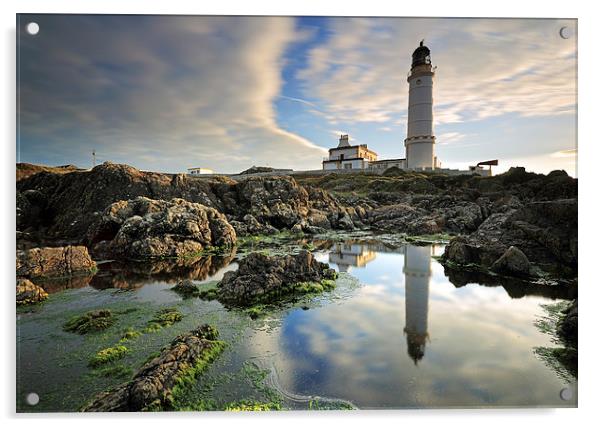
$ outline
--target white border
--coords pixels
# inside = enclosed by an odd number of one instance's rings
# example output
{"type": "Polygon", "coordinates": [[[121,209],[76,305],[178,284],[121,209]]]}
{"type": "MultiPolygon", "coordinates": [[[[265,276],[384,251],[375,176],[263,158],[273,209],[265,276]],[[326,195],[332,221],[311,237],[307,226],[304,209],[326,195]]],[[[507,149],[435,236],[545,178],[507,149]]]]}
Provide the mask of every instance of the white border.
{"type": "Polygon", "coordinates": [[[459,0],[426,0],[401,3],[383,0],[321,0],[268,0],[203,2],[195,1],[166,0],[162,2],[110,0],[96,1],[52,0],[23,0],[1,2],[3,31],[3,54],[2,79],[4,99],[1,117],[4,133],[2,148],[3,169],[1,173],[4,207],[2,211],[2,254],[0,258],[4,280],[2,284],[6,341],[1,355],[4,369],[1,401],[3,418],[11,425],[17,422],[21,425],[80,426],[84,415],[15,416],[15,372],[14,294],[12,286],[14,282],[15,174],[15,13],[130,13],[163,14],[338,15],[471,17],[476,16],[499,17],[555,17],[579,19],[579,170],[580,212],[579,219],[581,295],[580,309],[580,357],[579,410],[440,410],[418,411],[363,411],[359,413],[334,413],[244,414],[233,416],[218,414],[156,414],[122,415],[108,414],[84,417],[86,425],[105,427],[107,423],[132,423],[141,419],[150,426],[177,423],[243,423],[253,425],[279,424],[304,425],[308,423],[342,423],[356,425],[371,423],[398,425],[411,424],[423,426],[435,425],[488,426],[529,423],[550,426],[591,424],[587,420],[599,418],[597,411],[599,404],[598,338],[600,334],[595,321],[602,287],[596,271],[599,247],[595,239],[600,226],[599,215],[600,176],[599,165],[601,139],[596,124],[600,122],[599,113],[600,79],[595,77],[602,69],[600,65],[601,16],[595,12],[593,1],[558,1],[532,2],[509,0],[494,2],[459,0]]]}

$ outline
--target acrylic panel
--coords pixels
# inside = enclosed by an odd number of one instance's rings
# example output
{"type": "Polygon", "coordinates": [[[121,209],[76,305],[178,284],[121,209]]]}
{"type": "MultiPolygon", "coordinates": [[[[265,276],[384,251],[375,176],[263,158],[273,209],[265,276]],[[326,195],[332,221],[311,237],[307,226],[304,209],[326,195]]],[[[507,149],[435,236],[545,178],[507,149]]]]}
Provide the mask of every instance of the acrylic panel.
{"type": "Polygon", "coordinates": [[[103,15],[21,14],[17,16],[16,314],[17,412],[128,411],[246,411],[562,407],[577,407],[577,20],[545,19],[103,15]]]}

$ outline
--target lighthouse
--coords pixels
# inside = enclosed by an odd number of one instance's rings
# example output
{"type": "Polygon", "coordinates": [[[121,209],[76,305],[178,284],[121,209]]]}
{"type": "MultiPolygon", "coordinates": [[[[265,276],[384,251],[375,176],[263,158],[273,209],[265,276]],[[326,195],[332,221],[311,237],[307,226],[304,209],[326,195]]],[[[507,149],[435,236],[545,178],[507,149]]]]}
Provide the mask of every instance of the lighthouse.
{"type": "Polygon", "coordinates": [[[436,168],[436,159],[434,153],[435,138],[433,130],[433,88],[434,70],[432,66],[429,48],[421,41],[419,47],[413,52],[411,70],[407,79],[409,86],[409,94],[407,136],[405,143],[407,168],[417,170],[430,170],[436,168]]]}

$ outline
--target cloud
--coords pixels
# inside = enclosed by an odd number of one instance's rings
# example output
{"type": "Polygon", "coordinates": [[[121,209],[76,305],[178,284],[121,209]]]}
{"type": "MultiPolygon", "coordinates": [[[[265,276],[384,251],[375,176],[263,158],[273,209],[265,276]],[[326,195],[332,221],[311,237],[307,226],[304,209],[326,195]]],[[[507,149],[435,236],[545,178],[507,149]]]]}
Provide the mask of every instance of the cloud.
{"type": "Polygon", "coordinates": [[[281,72],[285,50],[290,43],[307,35],[297,34],[293,18],[195,17],[68,16],[44,15],[34,17],[42,29],[37,37],[20,36],[20,152],[22,161],[33,161],[45,147],[52,147],[46,158],[62,163],[82,161],[94,147],[101,158],[118,162],[126,162],[141,168],[177,172],[193,166],[209,167],[221,172],[236,172],[254,164],[301,169],[318,167],[325,150],[302,137],[279,127],[273,103],[280,93],[282,83],[281,72]]]}
{"type": "Polygon", "coordinates": [[[577,155],[577,149],[570,149],[566,150],[562,150],[551,153],[550,156],[556,158],[575,158],[577,155]]]}
{"type": "Polygon", "coordinates": [[[574,21],[518,19],[464,19],[334,18],[330,21],[331,35],[327,42],[316,47],[309,54],[308,66],[298,72],[297,77],[302,81],[305,94],[320,101],[339,122],[370,122],[383,123],[398,119],[407,109],[407,88],[406,77],[410,64],[412,52],[423,37],[431,49],[434,64],[438,66],[435,91],[435,112],[436,124],[467,122],[512,113],[527,116],[574,114],[576,102],[576,39],[563,40],[558,35],[558,28],[562,25],[574,26],[574,21]]]}

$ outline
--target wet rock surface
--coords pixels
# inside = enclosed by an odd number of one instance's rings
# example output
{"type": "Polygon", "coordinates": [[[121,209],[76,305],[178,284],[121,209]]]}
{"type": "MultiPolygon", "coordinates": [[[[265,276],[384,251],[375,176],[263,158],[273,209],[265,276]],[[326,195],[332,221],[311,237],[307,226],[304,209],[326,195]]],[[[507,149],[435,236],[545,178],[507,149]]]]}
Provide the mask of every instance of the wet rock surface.
{"type": "Polygon", "coordinates": [[[43,301],[48,298],[48,293],[41,287],[36,285],[27,279],[17,279],[16,288],[16,305],[25,305],[38,303],[43,301]]]}
{"type": "Polygon", "coordinates": [[[102,256],[117,256],[134,259],[177,257],[198,253],[216,247],[232,247],[236,241],[236,233],[223,214],[214,209],[201,204],[188,202],[182,199],[173,199],[169,201],[155,200],[142,197],[131,200],[121,201],[112,204],[107,208],[96,222],[92,224],[87,234],[87,240],[95,252],[102,256]]]}
{"type": "Polygon", "coordinates": [[[460,266],[472,264],[507,274],[521,276],[533,274],[533,269],[528,268],[528,261],[555,275],[575,276],[577,267],[577,198],[546,201],[531,202],[515,209],[508,207],[506,211],[490,215],[475,232],[465,237],[458,237],[452,240],[446,248],[443,258],[444,262],[450,262],[460,266]]]}
{"type": "Polygon", "coordinates": [[[263,302],[271,302],[292,294],[319,291],[318,287],[313,287],[308,284],[319,284],[326,280],[333,281],[336,277],[336,272],[326,264],[317,261],[309,251],[301,251],[298,255],[276,256],[272,257],[256,252],[252,253],[240,262],[238,270],[225,273],[217,288],[217,299],[224,303],[239,306],[248,306],[263,302]]]}
{"type": "Polygon", "coordinates": [[[183,334],[174,339],[159,355],[148,362],[135,374],[132,380],[113,389],[99,394],[81,410],[87,412],[128,412],[165,409],[169,409],[172,404],[174,395],[187,377],[192,378],[203,370],[223,349],[223,342],[217,341],[218,333],[216,329],[208,325],[203,325],[189,333],[183,334]]]}
{"type": "Polygon", "coordinates": [[[35,278],[54,277],[59,277],[89,274],[96,270],[96,264],[91,258],[85,246],[67,246],[65,247],[47,247],[24,250],[17,251],[16,262],[16,273],[17,277],[35,278]]]}

